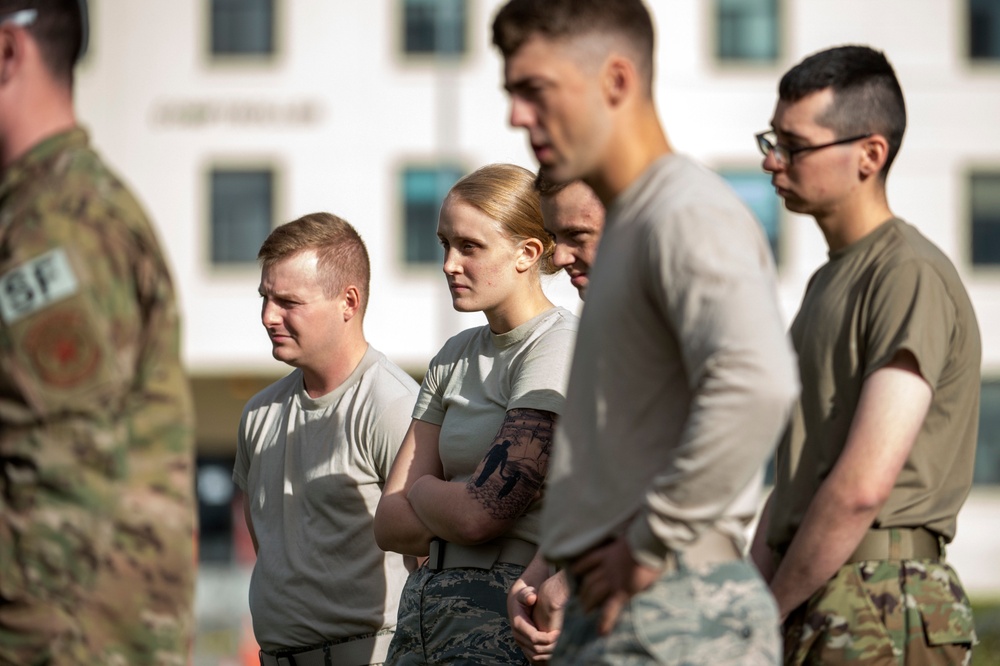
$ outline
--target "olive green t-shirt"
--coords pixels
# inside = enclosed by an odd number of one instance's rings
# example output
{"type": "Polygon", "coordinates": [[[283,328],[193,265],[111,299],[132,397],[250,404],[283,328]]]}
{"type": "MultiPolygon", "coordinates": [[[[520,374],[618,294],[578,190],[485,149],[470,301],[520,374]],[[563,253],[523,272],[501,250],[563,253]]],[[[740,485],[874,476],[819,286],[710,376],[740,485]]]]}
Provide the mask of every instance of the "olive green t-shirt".
{"type": "Polygon", "coordinates": [[[799,358],[802,391],[788,429],[778,449],[776,477],[767,542],[780,553],[786,550],[817,490],[834,465],[843,450],[865,380],[902,350],[910,351],[919,363],[920,373],[933,389],[933,401],[911,452],[874,524],[881,527],[923,526],[951,540],[956,532],[956,517],[972,484],[979,406],[981,349],[979,330],[971,302],[951,261],[934,245],[903,220],[891,219],[853,245],[831,253],[828,262],[813,275],[790,332],[799,358]]]}

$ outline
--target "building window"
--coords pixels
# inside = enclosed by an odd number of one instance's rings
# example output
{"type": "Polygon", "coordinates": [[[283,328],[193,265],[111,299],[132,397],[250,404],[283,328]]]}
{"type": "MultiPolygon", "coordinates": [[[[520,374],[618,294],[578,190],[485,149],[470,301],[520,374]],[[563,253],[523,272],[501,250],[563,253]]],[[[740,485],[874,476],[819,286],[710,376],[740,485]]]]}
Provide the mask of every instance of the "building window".
{"type": "Polygon", "coordinates": [[[237,505],[236,487],[231,478],[234,462],[232,458],[198,458],[196,468],[196,491],[198,503],[199,533],[199,561],[227,563],[233,559],[233,516],[243,508],[237,505]]]}
{"type": "Polygon", "coordinates": [[[981,172],[971,174],[969,186],[971,221],[971,253],[973,265],[1000,266],[1000,172],[981,172]]]}
{"type": "Polygon", "coordinates": [[[260,247],[271,231],[274,217],[274,172],[268,169],[244,170],[214,169],[210,175],[211,219],[211,259],[213,264],[254,263],[260,247]]]}
{"type": "Polygon", "coordinates": [[[756,170],[721,169],[719,172],[753,213],[763,227],[776,264],[780,264],[781,256],[780,246],[781,216],[781,203],[773,188],[769,174],[756,170]]]}
{"type": "Polygon", "coordinates": [[[405,236],[405,261],[409,264],[436,264],[441,262],[443,256],[436,232],[439,212],[442,201],[453,184],[463,175],[464,171],[454,166],[435,167],[413,167],[404,169],[402,176],[402,193],[405,236]]]}
{"type": "Polygon", "coordinates": [[[211,51],[213,55],[271,55],[274,51],[274,0],[211,0],[211,51]]]}
{"type": "Polygon", "coordinates": [[[466,27],[468,15],[466,0],[403,0],[403,48],[405,53],[417,55],[459,55],[466,51],[466,27]]]}
{"type": "Polygon", "coordinates": [[[778,0],[715,0],[716,15],[717,19],[716,50],[717,57],[723,61],[773,62],[778,58],[779,44],[779,23],[778,0]]]}
{"type": "Polygon", "coordinates": [[[995,0],[969,0],[968,22],[969,36],[969,57],[974,60],[1000,60],[1000,3],[995,0]]]}
{"type": "Polygon", "coordinates": [[[977,450],[976,454],[974,474],[974,484],[1000,484],[1000,380],[987,380],[982,383],[977,450]]]}

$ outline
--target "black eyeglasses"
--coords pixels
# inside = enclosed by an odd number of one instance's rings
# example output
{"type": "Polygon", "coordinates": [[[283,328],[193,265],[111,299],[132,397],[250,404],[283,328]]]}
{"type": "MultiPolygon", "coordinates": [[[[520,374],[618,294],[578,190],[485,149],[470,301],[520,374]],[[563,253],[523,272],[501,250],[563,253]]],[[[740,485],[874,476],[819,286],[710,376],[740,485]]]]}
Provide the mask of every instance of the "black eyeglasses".
{"type": "Polygon", "coordinates": [[[804,146],[792,148],[778,143],[775,131],[769,130],[754,135],[760,152],[766,157],[773,151],[777,163],[782,166],[791,165],[796,154],[849,143],[871,137],[873,133],[867,133],[818,145],[804,146]]]}

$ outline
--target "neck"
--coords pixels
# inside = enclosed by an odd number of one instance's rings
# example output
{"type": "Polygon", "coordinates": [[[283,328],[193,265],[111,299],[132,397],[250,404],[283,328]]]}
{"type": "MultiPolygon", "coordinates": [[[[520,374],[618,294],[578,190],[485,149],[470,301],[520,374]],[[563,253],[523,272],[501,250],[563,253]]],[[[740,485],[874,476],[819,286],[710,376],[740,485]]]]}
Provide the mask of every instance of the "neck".
{"type": "Polygon", "coordinates": [[[868,197],[859,197],[841,204],[835,208],[815,215],[817,223],[823,233],[830,251],[836,251],[849,246],[862,239],[894,216],[888,205],[883,188],[878,194],[868,197]]]}
{"type": "Polygon", "coordinates": [[[70,92],[58,89],[42,95],[32,95],[28,101],[19,105],[17,111],[7,124],[0,150],[0,164],[5,168],[47,138],[74,128],[77,124],[70,92]]]}
{"type": "Polygon", "coordinates": [[[656,112],[655,105],[647,100],[636,112],[623,116],[608,141],[608,150],[597,172],[593,176],[584,178],[607,208],[614,199],[643,174],[651,164],[663,156],[673,152],[656,112]]]}
{"type": "Polygon", "coordinates": [[[332,392],[344,383],[358,366],[368,349],[368,344],[361,334],[343,342],[325,365],[317,367],[302,367],[303,377],[306,393],[312,398],[317,398],[332,392]]]}
{"type": "Polygon", "coordinates": [[[516,328],[554,306],[545,295],[541,288],[540,282],[536,278],[535,283],[528,294],[519,293],[495,308],[484,311],[490,328],[493,333],[500,334],[506,333],[516,328]]]}

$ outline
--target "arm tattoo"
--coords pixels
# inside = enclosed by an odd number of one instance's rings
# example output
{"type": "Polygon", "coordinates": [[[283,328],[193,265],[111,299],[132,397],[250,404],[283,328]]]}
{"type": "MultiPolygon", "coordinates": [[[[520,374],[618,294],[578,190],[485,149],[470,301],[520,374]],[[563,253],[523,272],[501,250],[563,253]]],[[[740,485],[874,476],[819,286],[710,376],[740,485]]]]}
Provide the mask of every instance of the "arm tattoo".
{"type": "Polygon", "coordinates": [[[466,486],[467,491],[480,502],[496,521],[518,518],[537,496],[546,475],[556,415],[551,412],[527,408],[516,408],[508,411],[490,449],[466,486]]]}

